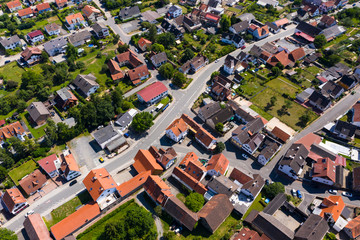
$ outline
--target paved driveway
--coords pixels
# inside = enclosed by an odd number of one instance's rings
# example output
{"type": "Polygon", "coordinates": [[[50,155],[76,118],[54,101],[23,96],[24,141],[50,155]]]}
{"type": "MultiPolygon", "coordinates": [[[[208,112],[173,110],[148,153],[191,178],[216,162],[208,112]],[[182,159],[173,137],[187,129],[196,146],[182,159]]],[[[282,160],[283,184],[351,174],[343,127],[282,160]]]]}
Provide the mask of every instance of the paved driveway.
{"type": "Polygon", "coordinates": [[[76,160],[80,166],[81,167],[86,166],[88,170],[95,168],[101,164],[99,161],[100,156],[104,153],[101,149],[100,147],[90,135],[88,136],[83,136],[75,139],[70,142],[70,148],[76,160]]]}
{"type": "Polygon", "coordinates": [[[139,29],[140,27],[140,21],[138,20],[134,20],[126,23],[121,24],[120,26],[123,30],[124,32],[128,34],[134,31],[139,29]]]}

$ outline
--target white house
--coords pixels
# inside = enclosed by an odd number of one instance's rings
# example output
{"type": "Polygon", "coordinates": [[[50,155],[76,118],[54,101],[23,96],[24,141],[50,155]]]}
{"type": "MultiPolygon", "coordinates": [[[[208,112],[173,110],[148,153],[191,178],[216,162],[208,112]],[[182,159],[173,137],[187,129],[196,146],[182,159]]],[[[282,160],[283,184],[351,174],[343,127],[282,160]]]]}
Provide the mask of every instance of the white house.
{"type": "Polygon", "coordinates": [[[172,140],[176,142],[179,142],[180,140],[185,138],[188,133],[188,127],[184,120],[181,118],[174,120],[168,127],[166,130],[166,136],[170,138],[172,140]]]}
{"type": "Polygon", "coordinates": [[[133,118],[138,112],[138,111],[134,109],[131,109],[129,110],[120,116],[119,116],[115,122],[116,125],[120,126],[121,130],[121,131],[125,131],[127,128],[132,122],[133,118]]]}
{"type": "Polygon", "coordinates": [[[44,28],[46,32],[49,36],[55,35],[59,35],[60,33],[61,28],[58,24],[54,23],[53,23],[46,25],[44,28]]]}
{"type": "Polygon", "coordinates": [[[8,212],[14,215],[18,214],[18,213],[24,209],[29,205],[24,197],[18,188],[14,187],[5,191],[4,195],[1,198],[3,205],[8,212]]]}
{"type": "Polygon", "coordinates": [[[68,181],[69,181],[81,175],[81,172],[79,167],[77,163],[72,154],[68,151],[64,151],[62,155],[61,154],[62,160],[61,169],[63,173],[64,178],[68,181]]]}
{"type": "Polygon", "coordinates": [[[88,97],[89,96],[97,91],[97,90],[100,86],[96,81],[97,78],[92,74],[90,73],[86,75],[78,74],[73,83],[82,93],[88,97]]]}
{"type": "Polygon", "coordinates": [[[20,38],[16,35],[14,35],[8,38],[0,38],[0,43],[4,48],[6,50],[10,49],[13,50],[17,47],[21,47],[21,42],[20,38]]]}
{"type": "Polygon", "coordinates": [[[26,36],[27,41],[31,44],[36,44],[34,43],[40,42],[44,40],[44,36],[42,32],[39,30],[35,30],[35,31],[28,33],[26,36]]]}
{"type": "Polygon", "coordinates": [[[171,18],[175,18],[181,15],[182,15],[182,8],[180,6],[176,5],[173,5],[169,8],[168,13],[171,18]]]}
{"type": "Polygon", "coordinates": [[[87,23],[81,13],[80,12],[75,14],[70,15],[65,18],[66,26],[69,30],[73,30],[79,27],[83,26],[87,26],[87,23]]]}
{"type": "Polygon", "coordinates": [[[296,180],[302,172],[303,171],[303,167],[305,164],[305,160],[309,153],[309,152],[305,147],[303,144],[298,144],[296,143],[291,146],[287,152],[283,157],[279,163],[278,171],[286,175],[290,178],[296,180]]]}

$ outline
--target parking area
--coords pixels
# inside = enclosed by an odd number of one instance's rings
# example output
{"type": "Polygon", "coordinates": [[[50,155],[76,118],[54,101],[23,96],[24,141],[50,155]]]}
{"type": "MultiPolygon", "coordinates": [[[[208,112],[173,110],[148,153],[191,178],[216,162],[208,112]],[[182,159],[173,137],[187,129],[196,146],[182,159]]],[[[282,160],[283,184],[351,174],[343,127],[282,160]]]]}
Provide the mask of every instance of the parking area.
{"type": "Polygon", "coordinates": [[[290,211],[280,209],[276,211],[273,216],[291,230],[294,231],[300,226],[301,222],[300,217],[296,215],[298,214],[292,213],[288,212],[290,211]]]}
{"type": "Polygon", "coordinates": [[[82,136],[72,140],[70,143],[70,148],[76,160],[80,166],[81,167],[85,166],[89,169],[91,169],[95,168],[100,165],[99,159],[104,153],[104,152],[92,137],[93,136],[90,135],[86,136],[82,136]]]}
{"type": "Polygon", "coordinates": [[[120,26],[126,34],[128,34],[139,29],[140,27],[140,21],[138,20],[134,20],[126,23],[121,24],[120,26]]]}

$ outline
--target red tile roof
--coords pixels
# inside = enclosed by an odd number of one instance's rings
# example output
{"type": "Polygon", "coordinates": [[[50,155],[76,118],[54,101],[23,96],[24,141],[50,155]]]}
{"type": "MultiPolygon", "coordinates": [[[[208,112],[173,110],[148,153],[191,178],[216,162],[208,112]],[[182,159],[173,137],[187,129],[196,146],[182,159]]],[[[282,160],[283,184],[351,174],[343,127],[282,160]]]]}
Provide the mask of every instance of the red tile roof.
{"type": "Polygon", "coordinates": [[[52,234],[56,240],[60,240],[69,235],[99,215],[100,215],[100,209],[97,203],[91,203],[85,205],[72,214],[67,217],[58,223],[51,227],[51,230],[52,234]]]}
{"type": "Polygon", "coordinates": [[[281,63],[284,67],[288,66],[290,62],[288,52],[287,54],[285,50],[282,51],[274,55],[269,59],[268,59],[267,63],[271,65],[271,66],[275,66],[279,63],[281,63]]]}
{"type": "Polygon", "coordinates": [[[103,191],[117,187],[117,185],[115,181],[114,181],[112,177],[105,168],[101,168],[99,169],[95,169],[91,170],[85,178],[84,177],[83,183],[90,194],[93,200],[96,201],[103,191]]]}
{"type": "Polygon", "coordinates": [[[156,160],[152,154],[147,150],[140,149],[134,158],[135,162],[134,162],[133,166],[138,173],[144,172],[150,170],[152,174],[158,174],[163,171],[163,169],[160,164],[157,163],[156,160]]]}
{"type": "Polygon", "coordinates": [[[56,5],[61,6],[65,5],[66,3],[67,5],[67,0],[55,0],[56,5]]]}
{"type": "Polygon", "coordinates": [[[149,102],[150,100],[163,93],[169,90],[167,88],[162,82],[157,81],[157,82],[151,84],[138,92],[137,91],[138,96],[139,94],[145,102],[149,102]]]}
{"type": "Polygon", "coordinates": [[[146,45],[151,45],[152,43],[152,42],[142,37],[138,42],[139,47],[142,48],[146,45]]]}
{"type": "Polygon", "coordinates": [[[18,11],[18,13],[19,17],[23,17],[28,15],[33,14],[33,10],[29,7],[28,8],[22,9],[18,11]]]}
{"type": "Polygon", "coordinates": [[[256,231],[246,228],[242,228],[241,231],[236,234],[231,238],[234,240],[270,240],[270,238],[268,238],[264,233],[261,237],[256,231]]]}
{"type": "Polygon", "coordinates": [[[357,216],[357,217],[348,222],[348,223],[345,227],[345,228],[350,230],[352,235],[352,238],[355,239],[359,236],[360,236],[360,216],[357,216]]]}
{"type": "Polygon", "coordinates": [[[31,38],[33,38],[40,35],[44,35],[43,34],[40,30],[35,30],[35,31],[28,33],[28,36],[31,38]]]}
{"type": "Polygon", "coordinates": [[[66,22],[70,25],[77,22],[78,20],[76,19],[79,19],[79,21],[83,21],[85,20],[81,13],[80,12],[75,14],[70,15],[65,18],[66,22]]]}
{"type": "Polygon", "coordinates": [[[21,56],[25,59],[23,60],[27,61],[34,55],[41,55],[42,51],[38,48],[36,47],[27,47],[21,54],[21,56]]]}
{"type": "Polygon", "coordinates": [[[179,179],[196,192],[197,192],[201,194],[205,194],[207,191],[206,187],[204,185],[189,174],[178,167],[175,167],[172,174],[179,178],[179,179]]]}
{"type": "Polygon", "coordinates": [[[271,133],[284,142],[286,142],[290,137],[290,135],[282,130],[276,126],[277,127],[274,127],[272,131],[271,132],[271,133]]]}
{"type": "Polygon", "coordinates": [[[360,102],[357,102],[353,107],[353,122],[360,122],[360,102]]]}
{"type": "Polygon", "coordinates": [[[303,48],[298,48],[296,49],[291,52],[290,51],[289,57],[291,61],[295,62],[305,57],[306,53],[305,55],[305,52],[303,48]]]}
{"type": "Polygon", "coordinates": [[[328,213],[332,214],[332,216],[335,222],[337,221],[341,214],[345,206],[344,202],[341,196],[330,196],[328,197],[323,199],[322,205],[325,206],[322,208],[322,212],[320,214],[321,217],[324,217],[324,213],[328,213]]]}
{"type": "Polygon", "coordinates": [[[35,171],[30,174],[26,177],[19,181],[19,184],[25,192],[29,195],[34,192],[38,190],[46,183],[47,179],[45,175],[41,173],[39,169],[36,169],[35,171]]]}
{"type": "Polygon", "coordinates": [[[23,225],[29,238],[29,239],[36,240],[52,240],[52,239],[48,230],[40,214],[36,213],[36,214],[29,215],[25,220],[23,225]]]}
{"type": "Polygon", "coordinates": [[[100,14],[101,12],[101,11],[94,7],[90,5],[86,5],[82,10],[83,14],[87,17],[90,17],[92,13],[95,13],[100,14]]]}
{"type": "Polygon", "coordinates": [[[141,77],[142,78],[149,75],[149,73],[148,69],[146,65],[143,65],[139,66],[134,69],[128,71],[128,73],[129,77],[133,84],[135,84],[135,85],[141,81],[141,77]]]}
{"type": "Polygon", "coordinates": [[[151,171],[146,171],[137,175],[128,181],[121,184],[116,188],[121,197],[122,197],[126,196],[140,187],[146,182],[147,178],[151,175],[151,171]]]}
{"type": "Polygon", "coordinates": [[[0,141],[5,141],[5,140],[17,135],[17,134],[22,135],[25,131],[23,127],[22,126],[19,121],[12,123],[5,126],[1,128],[0,129],[0,141]]]}
{"type": "Polygon", "coordinates": [[[287,18],[283,18],[281,19],[280,19],[276,21],[275,20],[275,25],[279,27],[280,26],[282,26],[289,23],[288,19],[287,18]]]}
{"type": "Polygon", "coordinates": [[[129,50],[125,52],[117,55],[116,58],[118,62],[122,64],[123,63],[129,64],[134,68],[135,68],[143,64],[140,59],[138,59],[136,55],[133,51],[129,50]]]}
{"type": "Polygon", "coordinates": [[[67,156],[62,155],[63,162],[62,160],[62,170],[65,174],[66,177],[68,175],[70,171],[75,171],[80,172],[80,169],[75,159],[72,154],[70,154],[66,155],[67,156]]]}
{"type": "Polygon", "coordinates": [[[58,158],[56,154],[53,154],[49,156],[42,159],[38,161],[38,163],[42,169],[43,169],[48,173],[50,173],[58,169],[56,167],[54,161],[56,161],[58,158]]]}
{"type": "Polygon", "coordinates": [[[187,125],[183,119],[182,118],[176,119],[168,126],[168,128],[166,130],[172,129],[170,130],[176,135],[174,136],[179,136],[181,133],[186,131],[187,129],[187,125]]]}
{"type": "Polygon", "coordinates": [[[11,212],[16,204],[24,203],[27,201],[21,193],[19,189],[15,187],[7,190],[5,192],[2,199],[5,204],[10,212],[11,212]]]}
{"type": "Polygon", "coordinates": [[[51,9],[50,5],[48,4],[50,3],[45,2],[43,3],[41,3],[37,5],[36,6],[37,11],[43,11],[41,10],[51,9]]]}
{"type": "Polygon", "coordinates": [[[22,5],[20,1],[18,0],[14,0],[16,1],[13,1],[6,3],[7,7],[10,9],[18,7],[22,5]]]}
{"type": "Polygon", "coordinates": [[[217,15],[210,13],[206,13],[205,18],[213,22],[217,23],[219,22],[221,17],[217,15]]]}
{"type": "Polygon", "coordinates": [[[112,80],[116,81],[117,80],[124,78],[124,75],[120,67],[117,62],[111,59],[110,59],[107,64],[111,75],[112,80]]]}
{"type": "Polygon", "coordinates": [[[144,189],[147,193],[154,201],[163,206],[165,200],[173,195],[171,192],[171,188],[158,176],[150,175],[144,184],[144,189]]]}
{"type": "Polygon", "coordinates": [[[234,168],[231,173],[229,177],[231,179],[235,180],[244,185],[246,183],[252,180],[253,180],[253,178],[249,176],[242,171],[236,168],[234,168]]]}
{"type": "Polygon", "coordinates": [[[310,133],[308,134],[296,142],[296,143],[300,143],[304,145],[309,152],[311,148],[311,146],[313,143],[319,144],[321,141],[321,137],[313,133],[310,133]]]}
{"type": "Polygon", "coordinates": [[[331,159],[327,158],[323,159],[319,159],[317,163],[314,163],[313,168],[313,173],[312,177],[329,178],[327,179],[331,180],[334,184],[336,180],[336,164],[331,159]]]}
{"type": "Polygon", "coordinates": [[[221,153],[218,154],[214,155],[213,155],[207,164],[206,169],[208,171],[213,169],[223,175],[225,174],[225,172],[228,168],[229,164],[229,160],[221,153]]]}
{"type": "Polygon", "coordinates": [[[3,118],[1,121],[0,119],[0,126],[2,126],[6,124],[6,122],[3,118]]]}

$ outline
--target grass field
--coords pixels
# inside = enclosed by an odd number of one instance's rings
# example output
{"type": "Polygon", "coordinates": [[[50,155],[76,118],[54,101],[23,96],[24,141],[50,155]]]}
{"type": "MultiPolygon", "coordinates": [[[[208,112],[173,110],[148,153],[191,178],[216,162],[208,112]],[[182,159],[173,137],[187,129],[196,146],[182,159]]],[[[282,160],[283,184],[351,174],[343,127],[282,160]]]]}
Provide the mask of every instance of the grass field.
{"type": "MultiPolygon", "coordinates": [[[[279,111],[285,103],[285,98],[280,94],[269,88],[267,88],[262,92],[250,100],[259,107],[264,110],[268,103],[270,102],[270,98],[274,95],[277,99],[275,105],[269,110],[267,112],[272,115],[276,117],[289,126],[295,130],[300,130],[300,127],[298,126],[299,118],[305,113],[307,109],[300,105],[292,101],[289,109],[287,110],[291,115],[285,114],[281,114],[281,111],[279,111]]],[[[310,118],[310,122],[317,118],[317,115],[313,112],[309,110],[310,118]]]]}
{"type": "Polygon", "coordinates": [[[47,220],[45,222],[49,230],[51,226],[52,226],[59,222],[71,214],[75,212],[77,207],[82,206],[80,205],[85,204],[91,200],[91,195],[86,190],[82,192],[77,196],[59,207],[51,211],[51,215],[52,219],[45,219],[47,220]]]}
{"type": "Polygon", "coordinates": [[[253,104],[249,106],[251,107],[250,108],[256,112],[264,118],[269,121],[270,120],[274,117],[270,114],[266,112],[257,106],[253,104]]]}
{"type": "Polygon", "coordinates": [[[306,70],[306,71],[311,73],[311,74],[315,75],[321,72],[322,70],[315,66],[311,66],[304,69],[306,70]]]}
{"type": "Polygon", "coordinates": [[[21,34],[22,32],[24,35],[35,30],[39,29],[43,30],[45,26],[51,23],[55,23],[61,26],[62,24],[58,17],[56,15],[52,17],[50,17],[50,18],[35,22],[36,24],[32,28],[28,29],[21,30],[21,34]]]}
{"type": "Polygon", "coordinates": [[[37,128],[32,127],[28,120],[29,116],[30,115],[26,112],[27,113],[23,113],[19,116],[21,116],[22,121],[24,121],[26,125],[29,129],[34,138],[38,139],[39,138],[45,135],[45,131],[44,130],[47,126],[47,124],[45,124],[37,128]]]}
{"type": "Polygon", "coordinates": [[[262,194],[260,193],[253,202],[252,204],[242,218],[243,219],[245,219],[249,214],[252,210],[256,210],[261,211],[265,208],[260,202],[261,198],[262,198],[262,194]]]}
{"type": "Polygon", "coordinates": [[[14,61],[0,68],[0,73],[4,78],[8,80],[12,80],[20,83],[21,81],[21,76],[25,71],[24,69],[19,67],[16,62],[17,61],[14,61]]]}
{"type": "Polygon", "coordinates": [[[37,164],[32,160],[29,161],[24,163],[20,166],[10,171],[8,174],[13,181],[14,181],[15,185],[16,185],[20,184],[17,182],[22,179],[25,176],[31,173],[36,169],[37,169],[37,164]]]}
{"type": "Polygon", "coordinates": [[[272,80],[266,84],[268,86],[277,92],[281,94],[286,93],[284,94],[289,94],[289,96],[294,97],[296,97],[296,94],[302,90],[296,85],[292,83],[286,79],[282,77],[280,77],[273,80],[272,80]]]}

